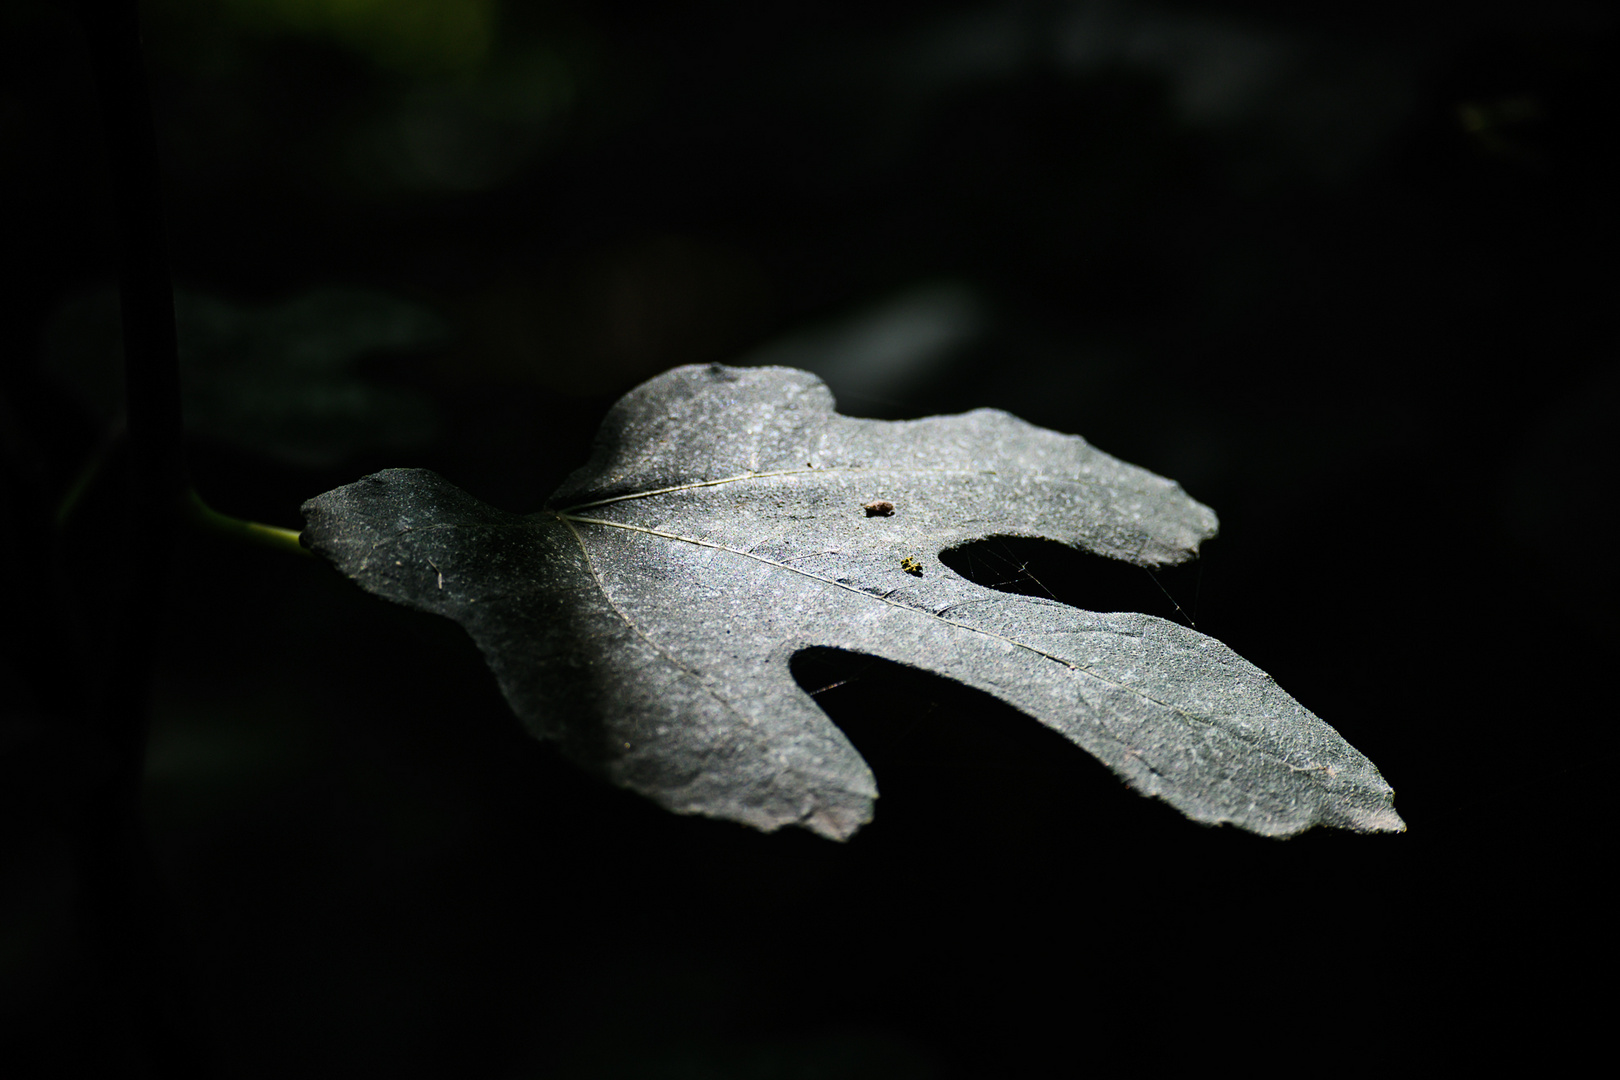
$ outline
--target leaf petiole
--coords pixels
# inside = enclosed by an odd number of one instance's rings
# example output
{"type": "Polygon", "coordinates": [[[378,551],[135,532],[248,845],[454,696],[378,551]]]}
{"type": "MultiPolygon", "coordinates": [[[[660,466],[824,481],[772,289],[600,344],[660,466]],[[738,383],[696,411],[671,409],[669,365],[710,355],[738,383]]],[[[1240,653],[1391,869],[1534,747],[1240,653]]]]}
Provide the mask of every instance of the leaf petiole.
{"type": "Polygon", "coordinates": [[[298,531],[232,517],[216,510],[206,504],[194,488],[188,488],[182,507],[182,515],[191,525],[223,537],[269,547],[305,557],[312,557],[312,552],[302,546],[298,531]]]}

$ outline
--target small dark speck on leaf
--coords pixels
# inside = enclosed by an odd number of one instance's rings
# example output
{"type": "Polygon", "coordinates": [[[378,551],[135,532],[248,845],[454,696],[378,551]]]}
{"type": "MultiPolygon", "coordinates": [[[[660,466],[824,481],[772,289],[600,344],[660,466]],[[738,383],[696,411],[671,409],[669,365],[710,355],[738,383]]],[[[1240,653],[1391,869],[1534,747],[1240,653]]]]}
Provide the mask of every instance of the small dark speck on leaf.
{"type": "Polygon", "coordinates": [[[875,500],[862,505],[867,517],[882,516],[892,516],[895,508],[893,503],[885,500],[875,500]]]}

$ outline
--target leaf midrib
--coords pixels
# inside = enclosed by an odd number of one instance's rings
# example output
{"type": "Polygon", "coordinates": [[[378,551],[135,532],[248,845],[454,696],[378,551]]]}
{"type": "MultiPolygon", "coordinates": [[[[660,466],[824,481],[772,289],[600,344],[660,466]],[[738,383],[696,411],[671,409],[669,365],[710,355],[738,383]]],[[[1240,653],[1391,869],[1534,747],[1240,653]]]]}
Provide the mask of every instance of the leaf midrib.
{"type": "MultiPolygon", "coordinates": [[[[719,480],[698,482],[633,493],[576,505],[553,514],[569,528],[586,559],[602,596],[633,631],[663,656],[669,654],[643,633],[609,596],[585,539],[574,525],[589,524],[637,532],[747,558],[915,614],[920,614],[962,630],[1005,642],[1087,676],[1104,685],[1129,694],[1160,707],[1194,725],[1221,730],[1228,737],[1236,739],[1261,757],[1275,761],[1294,772],[1331,770],[1329,765],[1298,766],[1240,734],[1211,720],[1196,716],[1135,686],[1111,679],[1080,663],[1050,653],[1022,641],[912,606],[756,553],[644,526],[579,515],[572,511],[624,501],[756,479],[815,473],[879,471],[889,466],[790,470],[744,474],[719,480]]],[[[1097,724],[1116,744],[1129,749],[1132,743],[1111,731],[1100,709],[1092,709],[1097,724]]],[[[926,470],[931,475],[995,475],[995,470],[926,470]]],[[[1057,478],[1036,475],[1035,481],[1052,482],[1057,478]]],[[[691,670],[671,657],[671,662],[684,671],[691,670]]]]}
{"type": "MultiPolygon", "coordinates": [[[[1193,715],[1136,687],[1104,676],[1084,665],[1042,650],[1025,642],[876,594],[777,560],[717,543],[638,525],[582,516],[566,511],[555,511],[556,517],[569,528],[585,557],[603,597],[632,630],[652,647],[667,656],[665,650],[646,636],[609,596],[585,539],[575,525],[586,524],[626,530],[715,550],[750,559],[773,568],[787,571],[914,614],[919,614],[965,631],[995,639],[1061,665],[1069,670],[1081,673],[1107,686],[1128,693],[1159,706],[1193,724],[1214,728],[1214,722],[1193,715]]],[[[729,481],[715,481],[677,487],[580,505],[584,508],[646,495],[710,486],[729,481]]],[[[1099,727],[1121,746],[1128,746],[1130,742],[1111,732],[1098,709],[1094,711],[1099,727]]],[[[1268,757],[1276,756],[1239,737],[1256,752],[1268,757]]],[[[682,671],[691,669],[670,658],[682,671]]],[[[752,474],[751,478],[767,474],[752,474]]]]}
{"type": "MultiPolygon", "coordinates": [[[[897,471],[920,475],[958,475],[962,476],[999,475],[996,469],[916,469],[908,470],[894,466],[876,465],[872,466],[834,466],[746,473],[720,479],[694,482],[646,491],[639,491],[574,505],[554,512],[560,515],[572,515],[576,511],[626,501],[753,480],[813,474],[820,475],[836,473],[866,473],[882,471],[897,471]]],[[[1072,482],[1044,476],[1033,478],[1042,481],[1072,482]]]]}

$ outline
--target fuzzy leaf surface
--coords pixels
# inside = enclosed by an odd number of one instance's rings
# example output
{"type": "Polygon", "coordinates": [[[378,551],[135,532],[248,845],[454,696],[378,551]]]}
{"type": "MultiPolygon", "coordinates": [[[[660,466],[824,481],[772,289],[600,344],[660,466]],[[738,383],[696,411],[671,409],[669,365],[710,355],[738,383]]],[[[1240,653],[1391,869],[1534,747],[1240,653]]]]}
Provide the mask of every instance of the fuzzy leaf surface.
{"type": "Polygon", "coordinates": [[[511,706],[537,737],[558,742],[575,761],[675,811],[730,819],[768,830],[794,824],[842,840],[872,819],[878,785],[861,755],[793,679],[788,662],[800,650],[823,645],[926,669],[994,695],[1073,740],[1143,794],[1165,800],[1191,819],[1285,838],[1319,823],[1367,832],[1403,830],[1390,788],[1370,761],[1258,669],[1212,637],[1144,614],[1094,614],[1055,601],[996,592],[963,579],[939,561],[940,552],[988,536],[1037,536],[1149,568],[1184,561],[1216,530],[1216,516],[1168,480],[995,409],[902,422],[840,417],[825,384],[802,370],[711,366],[675,369],[633,390],[608,412],[588,461],[533,515],[493,509],[428,470],[386,470],[306,502],[305,542],[373,594],[457,620],[479,644],[511,706]]]}

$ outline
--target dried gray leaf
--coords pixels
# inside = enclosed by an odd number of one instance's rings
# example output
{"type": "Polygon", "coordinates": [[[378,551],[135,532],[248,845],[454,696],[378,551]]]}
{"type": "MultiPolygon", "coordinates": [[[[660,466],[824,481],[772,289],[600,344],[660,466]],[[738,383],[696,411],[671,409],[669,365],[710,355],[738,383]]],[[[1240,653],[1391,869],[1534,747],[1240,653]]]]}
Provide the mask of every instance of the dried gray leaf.
{"type": "Polygon", "coordinates": [[[590,458],[535,515],[500,512],[425,470],[387,470],[306,502],[305,542],[372,593],[459,621],[479,644],[512,707],[538,737],[556,741],[578,762],[674,811],[732,819],[767,831],[792,823],[843,840],[871,819],[878,786],[860,754],[789,674],[794,653],[829,645],[929,670],[992,694],[1069,737],[1143,794],[1163,799],[1192,819],[1285,838],[1319,823],[1369,832],[1403,830],[1390,789],[1373,764],[1266,675],[1211,637],[1145,614],[1095,614],[1049,600],[1005,594],[965,581],[937,559],[940,552],[986,536],[1038,536],[1146,567],[1182,562],[1216,531],[1216,516],[1170,481],[1097,451],[1079,437],[1052,433],[994,409],[897,423],[837,416],[829,390],[811,374],[787,368],[738,369],[715,366],[674,369],[627,394],[605,418],[590,458]]]}

